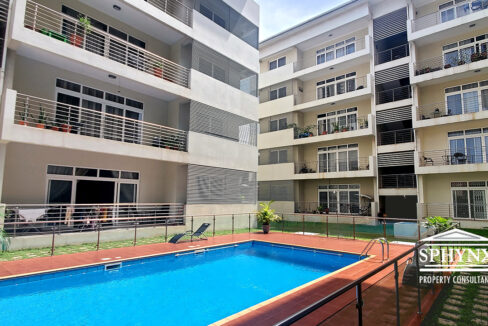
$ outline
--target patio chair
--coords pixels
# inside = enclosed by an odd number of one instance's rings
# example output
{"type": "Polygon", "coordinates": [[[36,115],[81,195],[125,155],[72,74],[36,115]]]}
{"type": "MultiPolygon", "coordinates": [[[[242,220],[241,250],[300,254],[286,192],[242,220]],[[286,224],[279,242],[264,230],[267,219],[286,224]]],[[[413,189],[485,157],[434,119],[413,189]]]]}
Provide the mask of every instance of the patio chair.
{"type": "Polygon", "coordinates": [[[427,157],[423,156],[424,165],[425,165],[429,164],[433,166],[434,164],[434,162],[432,158],[427,157]]]}
{"type": "Polygon", "coordinates": [[[207,238],[205,234],[205,232],[208,228],[210,225],[210,223],[203,223],[196,231],[192,233],[192,231],[188,231],[174,235],[174,236],[167,242],[176,244],[179,240],[185,236],[188,236],[192,238],[197,238],[201,240],[207,240],[207,238]]]}

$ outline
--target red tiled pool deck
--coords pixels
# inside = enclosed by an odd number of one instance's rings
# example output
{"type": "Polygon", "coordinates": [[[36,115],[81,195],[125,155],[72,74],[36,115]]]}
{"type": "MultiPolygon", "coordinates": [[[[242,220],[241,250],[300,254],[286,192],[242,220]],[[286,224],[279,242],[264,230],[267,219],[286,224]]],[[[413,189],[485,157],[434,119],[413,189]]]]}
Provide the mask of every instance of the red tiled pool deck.
{"type": "MultiPolygon", "coordinates": [[[[360,254],[367,242],[358,240],[328,238],[317,236],[281,233],[271,233],[266,235],[261,233],[247,233],[212,237],[207,240],[174,244],[164,243],[112,249],[48,257],[27,259],[0,263],[0,279],[18,276],[100,264],[123,260],[141,258],[179,251],[233,243],[254,240],[331,250],[360,254]]],[[[370,252],[374,257],[349,266],[298,289],[264,302],[223,320],[217,323],[224,325],[272,325],[346,285],[381,265],[381,246],[376,244],[370,252]]],[[[316,325],[354,300],[356,292],[352,291],[336,299],[299,321],[295,325],[316,325]]],[[[410,245],[390,244],[390,258],[394,258],[412,247],[410,245]]],[[[386,270],[367,280],[363,285],[363,290],[376,282],[393,270],[391,266],[386,270]]],[[[355,316],[351,316],[351,321],[355,320],[355,316]]]]}

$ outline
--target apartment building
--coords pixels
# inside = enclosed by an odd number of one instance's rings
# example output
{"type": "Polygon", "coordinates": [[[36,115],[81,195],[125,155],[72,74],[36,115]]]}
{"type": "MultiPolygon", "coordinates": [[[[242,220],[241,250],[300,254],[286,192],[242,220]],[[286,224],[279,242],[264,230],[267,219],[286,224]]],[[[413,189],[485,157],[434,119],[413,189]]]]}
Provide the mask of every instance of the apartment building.
{"type": "Polygon", "coordinates": [[[258,116],[257,82],[259,66],[258,38],[259,28],[259,6],[252,0],[124,0],[102,1],[78,0],[2,0],[0,7],[1,32],[5,34],[5,45],[2,49],[2,90],[0,136],[0,168],[1,202],[7,205],[6,219],[34,220],[49,217],[51,207],[55,206],[62,217],[78,212],[79,205],[106,204],[116,207],[128,204],[136,216],[190,215],[251,212],[255,210],[257,198],[257,144],[258,116]]]}
{"type": "Polygon", "coordinates": [[[488,150],[488,62],[487,57],[488,33],[488,2],[484,0],[429,1],[425,0],[402,1],[353,0],[270,38],[260,43],[259,111],[260,133],[258,137],[259,163],[258,170],[259,200],[276,200],[275,206],[280,211],[311,212],[320,211],[342,214],[376,215],[379,211],[395,218],[418,218],[435,215],[455,217],[465,225],[478,225],[488,218],[488,150]]]}

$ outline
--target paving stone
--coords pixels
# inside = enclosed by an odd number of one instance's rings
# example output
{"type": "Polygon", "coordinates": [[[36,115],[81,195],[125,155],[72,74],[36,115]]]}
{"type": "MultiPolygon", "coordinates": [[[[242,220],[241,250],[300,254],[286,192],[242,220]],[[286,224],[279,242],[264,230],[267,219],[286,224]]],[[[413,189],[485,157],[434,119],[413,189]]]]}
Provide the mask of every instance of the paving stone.
{"type": "Polygon", "coordinates": [[[463,285],[459,284],[455,284],[453,287],[453,291],[454,290],[466,291],[465,290],[466,287],[463,285]]]}
{"type": "Polygon", "coordinates": [[[449,303],[450,304],[445,304],[443,307],[443,309],[449,310],[457,312],[460,312],[461,310],[460,306],[462,303],[462,302],[454,300],[449,299],[445,301],[449,303]],[[453,301],[455,302],[452,302],[453,301]]]}
{"type": "Polygon", "coordinates": [[[444,311],[442,311],[441,316],[445,318],[447,318],[453,320],[458,320],[460,318],[459,314],[451,313],[444,311]]]}
{"type": "Polygon", "coordinates": [[[479,294],[478,293],[477,298],[480,298],[486,300],[488,299],[488,295],[483,294],[479,294]]]}
{"type": "Polygon", "coordinates": [[[464,303],[460,300],[458,300],[454,298],[450,297],[445,301],[451,305],[461,305],[464,303]]]}
{"type": "Polygon", "coordinates": [[[457,323],[454,321],[442,318],[438,318],[438,325],[451,326],[457,326],[457,323]]]}
{"type": "Polygon", "coordinates": [[[484,305],[476,304],[474,304],[473,308],[477,310],[484,311],[484,312],[488,312],[488,306],[484,305]]]}

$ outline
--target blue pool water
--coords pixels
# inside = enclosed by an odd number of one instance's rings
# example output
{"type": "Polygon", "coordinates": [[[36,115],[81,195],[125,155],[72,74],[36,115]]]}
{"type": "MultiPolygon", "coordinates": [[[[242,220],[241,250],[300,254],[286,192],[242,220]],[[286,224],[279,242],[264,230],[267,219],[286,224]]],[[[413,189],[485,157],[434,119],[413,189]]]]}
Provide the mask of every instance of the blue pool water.
{"type": "Polygon", "coordinates": [[[3,325],[77,325],[207,325],[358,261],[359,256],[334,252],[305,250],[297,247],[275,245],[263,242],[251,241],[234,246],[215,248],[200,254],[170,255],[124,262],[119,270],[107,271],[101,266],[8,280],[0,282],[0,320],[3,325]]]}

